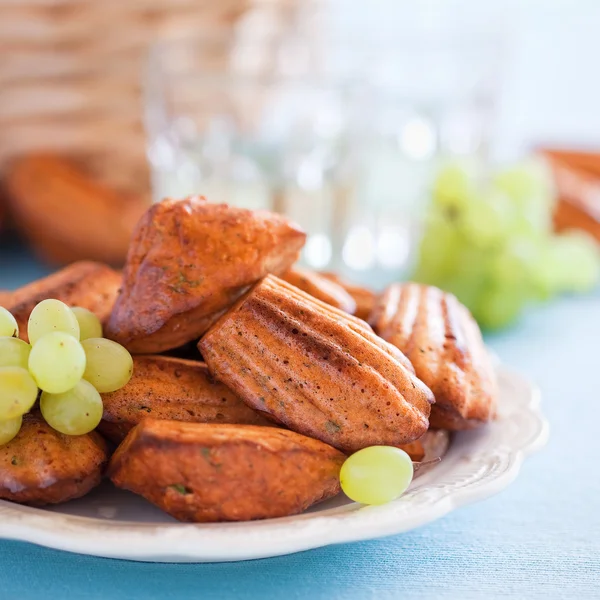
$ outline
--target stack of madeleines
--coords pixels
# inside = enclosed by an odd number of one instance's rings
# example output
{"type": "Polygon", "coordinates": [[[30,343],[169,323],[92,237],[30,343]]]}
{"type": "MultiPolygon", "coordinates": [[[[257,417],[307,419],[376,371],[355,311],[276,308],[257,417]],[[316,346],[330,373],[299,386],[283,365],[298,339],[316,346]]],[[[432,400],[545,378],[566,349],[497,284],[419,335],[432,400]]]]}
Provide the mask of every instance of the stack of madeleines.
{"type": "Polygon", "coordinates": [[[134,355],[134,374],[128,386],[103,396],[104,414],[98,431],[71,439],[44,425],[35,410],[26,415],[19,435],[0,449],[0,498],[36,505],[61,502],[89,493],[106,474],[116,485],[141,495],[181,521],[197,522],[259,519],[295,514],[340,492],[339,471],[347,455],[372,445],[403,447],[417,462],[423,458],[432,439],[439,443],[440,433],[482,426],[495,417],[497,393],[494,371],[479,330],[471,315],[453,296],[433,287],[408,283],[393,284],[380,295],[348,283],[333,274],[310,272],[295,265],[307,236],[283,216],[210,203],[198,196],[180,200],[168,199],[149,208],[135,229],[122,275],[100,263],[78,263],[13,292],[0,292],[0,302],[24,325],[37,302],[50,297],[91,310],[103,321],[105,336],[124,345],[134,355]]]}

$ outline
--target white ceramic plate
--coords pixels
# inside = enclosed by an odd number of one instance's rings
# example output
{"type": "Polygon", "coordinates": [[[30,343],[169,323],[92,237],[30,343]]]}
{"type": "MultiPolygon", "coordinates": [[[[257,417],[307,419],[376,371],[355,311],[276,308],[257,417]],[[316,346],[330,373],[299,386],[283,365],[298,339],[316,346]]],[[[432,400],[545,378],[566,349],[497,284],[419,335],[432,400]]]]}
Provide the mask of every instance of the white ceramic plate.
{"type": "Polygon", "coordinates": [[[383,506],[365,507],[351,502],[341,495],[298,516],[253,522],[197,525],[178,523],[139,497],[116,489],[107,483],[84,498],[53,508],[37,509],[0,501],[0,537],[22,540],[49,547],[83,554],[143,561],[186,562],[234,561],[276,556],[338,543],[362,540],[401,533],[437,519],[458,507],[493,495],[510,484],[518,474],[523,458],[543,445],[547,438],[548,426],[540,411],[538,391],[523,377],[500,366],[498,370],[501,389],[500,414],[496,422],[480,430],[456,434],[443,461],[415,480],[407,493],[398,500],[383,506]]]}

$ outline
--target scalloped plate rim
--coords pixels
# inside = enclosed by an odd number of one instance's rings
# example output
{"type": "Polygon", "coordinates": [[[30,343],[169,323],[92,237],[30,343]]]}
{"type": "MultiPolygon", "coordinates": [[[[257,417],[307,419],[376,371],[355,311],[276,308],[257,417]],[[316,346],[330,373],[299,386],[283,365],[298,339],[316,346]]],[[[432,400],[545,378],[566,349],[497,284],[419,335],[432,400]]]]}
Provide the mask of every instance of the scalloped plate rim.
{"type": "MultiPolygon", "coordinates": [[[[540,409],[540,390],[519,372],[498,365],[500,380],[521,387],[522,397],[515,405],[521,417],[532,420],[530,436],[518,446],[504,449],[503,460],[491,454],[487,464],[491,469],[499,463],[504,469],[487,480],[480,477],[454,491],[449,484],[436,484],[436,468],[424,476],[428,483],[422,483],[397,501],[379,507],[362,507],[352,503],[340,507],[278,519],[240,523],[191,524],[167,523],[141,523],[122,521],[110,521],[60,513],[0,501],[0,538],[24,541],[59,550],[102,557],[151,562],[224,562],[272,557],[335,544],[360,541],[402,533],[441,518],[456,509],[496,494],[514,481],[526,456],[540,449],[548,440],[549,426],[540,409]],[[438,489],[438,497],[410,507],[410,496],[434,494],[438,489]]],[[[495,427],[510,428],[511,420],[496,422],[495,427]]]]}

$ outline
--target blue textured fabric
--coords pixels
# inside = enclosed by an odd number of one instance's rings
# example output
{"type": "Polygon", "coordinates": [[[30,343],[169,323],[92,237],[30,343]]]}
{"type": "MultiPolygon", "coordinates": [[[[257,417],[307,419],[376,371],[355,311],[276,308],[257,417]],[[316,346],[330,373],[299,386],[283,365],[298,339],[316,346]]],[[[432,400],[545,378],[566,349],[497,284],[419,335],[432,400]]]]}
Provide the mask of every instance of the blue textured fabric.
{"type": "MultiPolygon", "coordinates": [[[[543,393],[544,410],[551,423],[551,441],[543,451],[527,460],[517,481],[500,495],[457,511],[421,529],[384,539],[327,548],[279,558],[234,564],[190,565],[141,564],[73,555],[0,539],[0,599],[70,598],[80,600],[102,599],[259,598],[313,599],[372,598],[458,599],[471,598],[600,598],[600,408],[598,375],[600,371],[600,299],[597,295],[558,301],[531,314],[512,330],[489,338],[489,342],[505,362],[519,368],[540,383],[543,393]]],[[[40,266],[23,259],[13,260],[9,272],[4,252],[0,266],[0,287],[14,287],[42,273],[40,266]]]]}

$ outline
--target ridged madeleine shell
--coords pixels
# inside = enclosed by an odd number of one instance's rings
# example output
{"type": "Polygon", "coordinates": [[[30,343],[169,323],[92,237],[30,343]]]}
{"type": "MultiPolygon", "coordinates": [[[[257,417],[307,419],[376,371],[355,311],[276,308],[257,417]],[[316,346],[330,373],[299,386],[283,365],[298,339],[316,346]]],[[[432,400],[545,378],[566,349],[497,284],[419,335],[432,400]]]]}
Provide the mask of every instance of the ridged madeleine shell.
{"type": "Polygon", "coordinates": [[[109,467],[109,475],[116,485],[141,495],[179,520],[193,522],[236,521],[282,517],[302,512],[311,505],[336,495],[340,492],[339,472],[346,456],[326,444],[286,430],[248,425],[223,425],[175,422],[147,419],[134,428],[114,454],[109,467]]]}
{"type": "Polygon", "coordinates": [[[137,355],[133,357],[134,365],[132,378],[126,386],[114,392],[102,394],[104,408],[103,419],[99,426],[101,433],[116,443],[120,443],[129,431],[143,419],[149,417],[160,419],[193,422],[268,425],[269,421],[250,408],[223,384],[214,380],[204,363],[171,357],[150,355],[137,355]]]}
{"type": "Polygon", "coordinates": [[[253,211],[224,204],[211,204],[201,197],[191,197],[181,200],[168,199],[156,204],[146,212],[135,229],[124,268],[123,285],[106,328],[106,336],[124,345],[133,353],[161,353],[197,339],[253,284],[269,273],[283,274],[296,260],[306,238],[305,233],[283,216],[265,211],[253,211]]]}
{"type": "Polygon", "coordinates": [[[250,293],[214,325],[200,342],[199,347],[212,373],[252,407],[265,412],[295,431],[323,441],[345,451],[353,451],[375,444],[399,445],[415,440],[427,430],[432,393],[413,373],[411,365],[400,352],[376,336],[366,323],[319,301],[274,276],[269,276],[254,287],[250,293]]]}
{"type": "Polygon", "coordinates": [[[64,435],[51,428],[37,412],[24,415],[22,428],[14,439],[0,447],[0,498],[19,503],[34,505],[56,504],[84,496],[100,483],[103,471],[109,457],[106,443],[96,431],[85,435],[75,436],[64,435]]]}
{"type": "Polygon", "coordinates": [[[70,159],[50,154],[29,154],[12,161],[7,167],[4,180],[8,204],[18,230],[27,238],[35,252],[47,262],[62,264],[84,259],[119,265],[123,263],[134,226],[149,204],[140,197],[118,192],[95,180],[70,159]]]}
{"type": "Polygon", "coordinates": [[[354,314],[357,307],[354,298],[339,284],[324,277],[318,273],[309,270],[294,266],[285,273],[281,278],[301,290],[316,298],[349,314],[354,314]]]}
{"type": "Polygon", "coordinates": [[[0,306],[2,307],[6,307],[10,305],[12,297],[14,292],[7,290],[2,289],[1,291],[0,289],[0,306]]]}
{"type": "Polygon", "coordinates": [[[335,273],[327,272],[320,272],[319,275],[344,288],[349,295],[354,299],[356,306],[354,313],[360,319],[367,320],[372,311],[376,298],[376,293],[365,287],[354,284],[347,281],[335,273]]]}
{"type": "Polygon", "coordinates": [[[431,413],[430,420],[432,427],[454,430],[469,429],[481,425],[494,417],[496,410],[497,384],[494,370],[478,326],[467,309],[452,294],[446,293],[435,287],[412,283],[390,285],[381,296],[370,318],[370,322],[378,334],[404,352],[412,362],[416,373],[433,391],[436,401],[431,413]]]}

